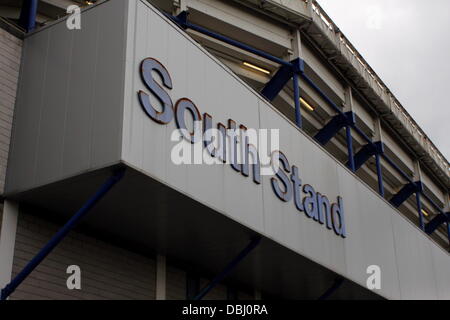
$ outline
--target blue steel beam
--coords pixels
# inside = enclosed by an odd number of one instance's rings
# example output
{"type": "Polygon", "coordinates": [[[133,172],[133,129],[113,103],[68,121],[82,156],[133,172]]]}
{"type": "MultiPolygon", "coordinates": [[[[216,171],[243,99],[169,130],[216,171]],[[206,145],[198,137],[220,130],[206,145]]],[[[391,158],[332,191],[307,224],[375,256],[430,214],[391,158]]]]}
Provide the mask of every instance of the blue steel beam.
{"type": "Polygon", "coordinates": [[[38,4],[38,0],[23,0],[23,2],[20,14],[19,21],[19,25],[27,31],[25,32],[30,32],[34,30],[35,29],[37,12],[38,4]]]}
{"type": "Polygon", "coordinates": [[[15,290],[29,275],[52,251],[65,237],[88,212],[108,193],[114,185],[122,179],[125,173],[125,168],[120,168],[112,175],[84,205],[80,209],[51,239],[28,264],[24,268],[12,281],[1,290],[0,300],[6,300],[15,290]]]}
{"type": "MultiPolygon", "coordinates": [[[[290,79],[294,76],[294,72],[292,66],[281,66],[279,69],[262,90],[261,94],[270,101],[273,101],[275,98],[284,87],[290,79]]],[[[295,86],[294,89],[295,91],[295,86]]]]}
{"type": "Polygon", "coordinates": [[[355,114],[352,112],[346,112],[348,113],[339,114],[332,118],[314,137],[317,141],[323,145],[326,145],[339,131],[345,127],[352,126],[355,124],[355,114]]]}
{"type": "Polygon", "coordinates": [[[423,190],[423,185],[421,181],[416,181],[418,182],[414,182],[406,184],[390,201],[392,205],[398,208],[399,207],[413,194],[416,193],[421,193],[423,190]]]}
{"type": "Polygon", "coordinates": [[[361,148],[359,152],[355,155],[354,159],[355,163],[355,170],[357,170],[362,167],[363,164],[371,157],[376,155],[380,155],[384,153],[384,144],[381,142],[374,142],[376,143],[371,143],[367,144],[361,148]]]}
{"type": "Polygon", "coordinates": [[[317,299],[319,300],[325,300],[327,299],[341,287],[345,280],[345,279],[340,277],[336,279],[332,285],[322,296],[317,299]]]}
{"type": "Polygon", "coordinates": [[[224,42],[241,49],[247,51],[264,58],[279,64],[283,66],[291,66],[291,63],[262,51],[245,44],[222,35],[218,34],[207,29],[203,27],[193,24],[188,21],[188,12],[184,11],[175,17],[171,15],[164,13],[168,18],[172,20],[184,29],[190,29],[224,42]]]}
{"type": "Polygon", "coordinates": [[[295,106],[295,119],[296,125],[300,128],[302,128],[302,122],[300,102],[300,88],[299,83],[298,74],[304,72],[304,61],[298,58],[290,62],[290,66],[282,65],[277,72],[265,86],[262,90],[261,94],[270,101],[273,101],[275,98],[284,87],[291,78],[293,79],[294,100],[295,106]]]}
{"type": "Polygon", "coordinates": [[[428,223],[426,224],[425,228],[425,232],[430,235],[438,228],[443,224],[446,223],[448,224],[450,221],[450,211],[449,213],[445,213],[441,214],[438,215],[434,218],[428,223]]]}
{"type": "Polygon", "coordinates": [[[201,291],[195,298],[194,300],[201,300],[205,296],[219,283],[235,269],[235,267],[257,247],[261,241],[261,237],[259,236],[251,240],[250,244],[245,248],[226,266],[224,270],[205,287],[201,291]]]}

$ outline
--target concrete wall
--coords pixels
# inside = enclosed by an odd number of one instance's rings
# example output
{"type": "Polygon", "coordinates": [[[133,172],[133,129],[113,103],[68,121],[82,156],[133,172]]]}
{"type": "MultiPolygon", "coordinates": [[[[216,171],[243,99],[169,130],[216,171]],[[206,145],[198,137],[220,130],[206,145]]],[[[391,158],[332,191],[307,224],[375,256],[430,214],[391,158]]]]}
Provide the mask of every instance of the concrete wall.
{"type": "Polygon", "coordinates": [[[14,109],[16,98],[22,48],[22,41],[4,30],[0,28],[0,194],[3,194],[6,174],[6,170],[8,158],[12,126],[14,109]]]}

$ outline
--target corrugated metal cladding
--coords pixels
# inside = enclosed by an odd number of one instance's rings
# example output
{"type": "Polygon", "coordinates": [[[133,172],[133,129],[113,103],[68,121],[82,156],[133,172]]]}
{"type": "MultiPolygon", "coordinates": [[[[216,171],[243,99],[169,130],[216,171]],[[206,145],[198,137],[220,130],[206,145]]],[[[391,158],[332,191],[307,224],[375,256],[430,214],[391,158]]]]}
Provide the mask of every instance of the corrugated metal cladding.
{"type": "MultiPolygon", "coordinates": [[[[213,210],[247,228],[365,287],[368,265],[379,265],[382,270],[382,288],[378,293],[385,298],[404,299],[418,298],[427,299],[450,299],[450,261],[447,253],[433,242],[314,141],[298,129],[257,93],[145,1],[111,0],[83,12],[83,29],[77,33],[69,32],[62,21],[27,37],[24,48],[23,76],[20,87],[7,183],[7,194],[12,196],[57,181],[121,162],[213,210]],[[140,63],[147,57],[158,59],[168,70],[174,83],[170,95],[174,102],[183,97],[192,99],[200,111],[212,115],[214,124],[232,119],[249,128],[280,129],[280,147],[291,163],[299,168],[301,179],[334,202],[340,195],[344,200],[347,237],[343,239],[297,210],[292,202],[286,203],[279,200],[271,188],[270,176],[263,176],[260,185],[224,165],[206,166],[177,166],[171,162],[171,133],[176,129],[174,121],[166,125],[157,124],[148,118],[140,106],[137,93],[145,88],[139,72],[140,63]]],[[[143,275],[148,282],[131,294],[122,282],[133,282],[133,273],[155,268],[151,259],[135,256],[127,257],[138,265],[138,271],[120,260],[118,269],[107,262],[120,258],[121,249],[109,247],[101,255],[104,244],[80,236],[87,247],[94,241],[93,252],[100,253],[83,260],[83,251],[69,239],[54,252],[56,259],[47,259],[33,278],[28,279],[22,290],[32,287],[38,291],[43,279],[55,285],[53,291],[58,292],[64,275],[60,259],[66,264],[75,258],[86,262],[87,274],[92,273],[86,285],[93,287],[89,294],[101,297],[150,297],[153,280],[148,274],[143,275]],[[105,272],[103,280],[89,264],[93,258],[105,272]],[[49,276],[45,268],[59,270],[61,276],[49,276]],[[98,281],[108,288],[109,296],[102,290],[97,290],[98,281]]],[[[14,272],[38,249],[34,245],[47,239],[54,228],[22,211],[20,214],[14,272]]],[[[180,280],[168,285],[168,297],[181,298],[185,288],[183,272],[170,268],[169,273],[180,280]]],[[[223,289],[213,294],[223,298],[223,289]]],[[[25,296],[29,291],[17,291],[25,296]]]]}

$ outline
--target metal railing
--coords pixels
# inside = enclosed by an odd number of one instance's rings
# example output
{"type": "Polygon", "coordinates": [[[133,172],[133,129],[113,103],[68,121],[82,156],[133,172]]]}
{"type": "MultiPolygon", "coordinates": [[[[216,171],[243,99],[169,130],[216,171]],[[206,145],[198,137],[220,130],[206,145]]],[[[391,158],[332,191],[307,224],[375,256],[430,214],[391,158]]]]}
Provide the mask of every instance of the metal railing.
{"type": "Polygon", "coordinates": [[[417,141],[428,153],[449,178],[450,176],[450,165],[448,162],[410,115],[399,102],[390,92],[388,88],[345,36],[320,6],[315,0],[299,0],[312,5],[312,13],[318,16],[325,26],[325,28],[339,35],[339,39],[341,43],[341,48],[345,48],[353,57],[379,88],[383,94],[387,96],[390,100],[391,110],[396,117],[417,141]]]}

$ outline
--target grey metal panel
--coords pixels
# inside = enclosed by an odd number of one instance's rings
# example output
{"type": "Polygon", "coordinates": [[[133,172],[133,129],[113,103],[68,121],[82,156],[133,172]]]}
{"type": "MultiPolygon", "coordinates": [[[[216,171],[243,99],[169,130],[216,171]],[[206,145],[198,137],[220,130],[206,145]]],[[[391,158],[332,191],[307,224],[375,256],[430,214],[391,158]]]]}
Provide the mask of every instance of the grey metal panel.
{"type": "Polygon", "coordinates": [[[36,156],[40,114],[43,102],[43,90],[46,74],[46,64],[47,52],[49,41],[49,32],[40,32],[29,38],[24,42],[20,81],[19,86],[15,111],[10,153],[9,157],[5,190],[6,193],[19,189],[23,186],[34,184],[36,156]]]}
{"type": "Polygon", "coordinates": [[[379,266],[381,270],[381,291],[383,295],[388,298],[400,298],[400,292],[394,238],[391,223],[391,215],[399,215],[393,209],[376,194],[367,189],[369,188],[349,174],[347,170],[339,166],[338,169],[340,193],[345,202],[345,213],[348,236],[345,242],[345,252],[347,263],[347,273],[352,274],[354,279],[359,283],[364,285],[368,277],[367,271],[367,267],[374,265],[379,266]]]}
{"type": "Polygon", "coordinates": [[[122,134],[121,133],[123,113],[123,97],[125,62],[125,41],[126,29],[125,18],[127,14],[127,10],[126,1],[110,1],[95,10],[97,16],[92,18],[98,20],[99,28],[96,57],[95,91],[92,106],[92,116],[93,118],[92,129],[91,167],[98,167],[116,161],[120,156],[122,134]]]}
{"type": "MultiPolygon", "coordinates": [[[[64,144],[64,130],[66,119],[66,99],[69,89],[67,81],[72,67],[71,60],[71,53],[73,33],[68,33],[65,24],[59,24],[48,30],[49,38],[48,54],[46,58],[46,74],[44,82],[43,93],[42,108],[38,119],[36,119],[39,124],[39,129],[37,133],[36,158],[35,173],[35,182],[39,185],[47,183],[55,180],[61,175],[62,163],[62,156],[64,144]]],[[[36,77],[40,75],[30,75],[24,74],[24,76],[32,76],[36,77]]]]}
{"type": "MultiPolygon", "coordinates": [[[[433,261],[433,273],[435,277],[436,281],[437,290],[438,298],[442,300],[450,300],[450,277],[448,276],[448,272],[450,269],[450,260],[446,254],[442,254],[442,249],[435,246],[431,246],[432,257],[433,261]]],[[[427,272],[431,272],[429,269],[427,272]]]]}
{"type": "MultiPolygon", "coordinates": [[[[392,215],[392,224],[395,241],[396,257],[397,266],[399,271],[399,279],[402,299],[438,299],[438,293],[434,267],[433,266],[433,255],[432,246],[435,246],[424,234],[417,232],[416,227],[405,220],[405,218],[399,215],[392,215]]],[[[439,265],[438,268],[442,270],[447,266],[445,265],[439,265]]],[[[448,262],[448,255],[441,250],[441,255],[447,255],[448,262]]]]}
{"type": "Polygon", "coordinates": [[[121,131],[125,64],[126,1],[107,1],[96,7],[85,10],[82,15],[82,29],[72,31],[67,28],[64,19],[25,38],[23,65],[12,142],[12,148],[6,189],[6,193],[18,192],[55,181],[94,168],[102,167],[119,161],[122,139],[121,131]]]}
{"type": "Polygon", "coordinates": [[[97,47],[99,30],[99,20],[93,18],[89,20],[88,16],[94,14],[94,11],[89,11],[84,14],[83,21],[83,28],[73,34],[73,42],[71,56],[72,61],[71,64],[78,67],[72,68],[68,80],[69,87],[76,87],[78,90],[69,90],[67,100],[67,111],[66,118],[70,121],[66,121],[62,172],[77,172],[89,167],[91,155],[91,132],[90,128],[92,121],[93,97],[95,93],[96,83],[95,77],[98,52],[97,47]]]}

